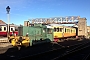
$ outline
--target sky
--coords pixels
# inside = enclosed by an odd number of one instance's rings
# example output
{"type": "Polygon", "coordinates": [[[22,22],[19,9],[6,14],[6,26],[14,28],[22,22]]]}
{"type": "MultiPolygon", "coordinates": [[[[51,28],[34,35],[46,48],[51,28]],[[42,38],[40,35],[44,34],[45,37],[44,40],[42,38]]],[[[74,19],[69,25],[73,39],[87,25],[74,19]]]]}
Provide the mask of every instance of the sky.
{"type": "Polygon", "coordinates": [[[89,25],[90,27],[90,22],[89,24],[90,20],[90,0],[0,0],[0,20],[2,20],[7,23],[8,21],[7,16],[6,12],[7,14],[6,7],[9,6],[10,6],[10,23],[13,23],[18,25],[22,24],[23,26],[24,22],[25,21],[26,21],[30,19],[39,18],[44,18],[55,17],[59,17],[74,16],[80,16],[82,18],[86,18],[87,20],[87,25],[89,25]]]}

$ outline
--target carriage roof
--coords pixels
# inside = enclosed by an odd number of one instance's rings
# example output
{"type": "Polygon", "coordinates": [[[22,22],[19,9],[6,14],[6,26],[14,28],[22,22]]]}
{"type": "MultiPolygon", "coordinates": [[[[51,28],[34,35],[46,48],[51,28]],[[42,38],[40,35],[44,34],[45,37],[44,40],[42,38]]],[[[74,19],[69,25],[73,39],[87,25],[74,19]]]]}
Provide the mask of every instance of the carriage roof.
{"type": "Polygon", "coordinates": [[[60,24],[50,24],[45,26],[47,26],[47,28],[59,27],[63,27],[66,28],[64,27],[69,28],[74,28],[71,26],[67,26],[60,24]]]}

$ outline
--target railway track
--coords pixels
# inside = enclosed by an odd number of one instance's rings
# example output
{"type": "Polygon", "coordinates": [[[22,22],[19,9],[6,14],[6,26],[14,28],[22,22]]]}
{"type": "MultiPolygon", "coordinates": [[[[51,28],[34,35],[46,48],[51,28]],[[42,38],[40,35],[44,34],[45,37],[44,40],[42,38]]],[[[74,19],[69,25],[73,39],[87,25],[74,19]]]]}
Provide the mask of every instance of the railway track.
{"type": "Polygon", "coordinates": [[[79,47],[75,49],[69,51],[65,53],[60,56],[60,55],[56,57],[53,59],[51,60],[59,60],[57,59],[64,60],[87,60],[87,59],[90,54],[90,42],[89,43],[79,47]],[[86,49],[88,49],[89,47],[89,50],[86,49]],[[88,53],[89,53],[89,54],[88,55],[88,53]],[[83,56],[82,57],[82,55],[83,55],[83,56]],[[72,58],[71,59],[71,57],[72,57],[72,58]]]}
{"type": "Polygon", "coordinates": [[[20,60],[29,60],[27,59],[36,60],[51,60],[51,59],[55,60],[60,58],[65,55],[66,55],[71,52],[76,50],[82,48],[90,43],[90,41],[88,42],[84,42],[83,44],[81,43],[69,46],[55,49],[44,52],[32,55],[23,57],[24,58],[17,59],[20,60]],[[59,57],[59,55],[60,55],[60,56],[59,57]]]}
{"type": "MultiPolygon", "coordinates": [[[[56,57],[60,54],[64,53],[64,52],[67,52],[70,49],[70,50],[73,49],[75,47],[82,44],[85,44],[86,42],[89,42],[90,40],[83,40],[83,41],[75,42],[75,41],[66,41],[67,42],[59,43],[59,44],[56,44],[52,46],[51,44],[38,45],[38,46],[29,47],[29,48],[22,49],[19,51],[16,48],[11,48],[9,50],[7,50],[7,52],[4,54],[3,55],[0,55],[0,60],[7,60],[8,58],[9,60],[18,60],[19,58],[24,59],[25,58],[25,60],[28,60],[27,57],[29,58],[30,56],[32,56],[32,58],[34,57],[35,58],[35,55],[37,58],[38,56],[40,57],[43,56],[42,58],[44,58],[45,54],[47,54],[47,57],[49,53],[52,54],[51,57],[52,58],[53,53],[52,53],[53,51],[55,51],[54,55],[56,55],[56,57]],[[57,50],[58,50],[58,52],[60,52],[60,53],[57,54],[57,50]],[[49,51],[52,51],[52,52],[49,52],[49,51]],[[62,51],[61,53],[60,51],[62,51]],[[40,54],[40,52],[42,53],[40,54]],[[47,52],[47,53],[44,52],[47,52]],[[71,47],[73,47],[71,48],[71,47]],[[58,49],[57,48],[58,48],[58,49]],[[59,50],[58,50],[59,49],[59,50]],[[38,55],[39,54],[39,55],[38,55]],[[23,57],[23,58],[22,58],[23,57]]],[[[3,51],[3,50],[2,50],[3,51]]],[[[54,56],[55,57],[55,56],[54,56]]],[[[42,59],[41,59],[42,60],[42,59]]]]}

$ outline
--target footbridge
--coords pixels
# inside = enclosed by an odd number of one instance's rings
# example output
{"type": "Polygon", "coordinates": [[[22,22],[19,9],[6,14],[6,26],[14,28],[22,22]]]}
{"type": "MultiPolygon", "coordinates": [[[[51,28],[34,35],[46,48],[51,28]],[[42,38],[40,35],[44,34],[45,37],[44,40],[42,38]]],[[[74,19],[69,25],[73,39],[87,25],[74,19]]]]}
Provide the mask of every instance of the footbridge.
{"type": "Polygon", "coordinates": [[[80,18],[80,16],[69,16],[65,17],[59,17],[45,18],[38,18],[32,19],[28,19],[28,21],[24,21],[24,26],[28,26],[32,25],[36,23],[43,24],[76,24],[74,25],[79,27],[77,27],[78,29],[78,33],[79,37],[81,35],[87,36],[87,19],[85,18],[80,18]]]}

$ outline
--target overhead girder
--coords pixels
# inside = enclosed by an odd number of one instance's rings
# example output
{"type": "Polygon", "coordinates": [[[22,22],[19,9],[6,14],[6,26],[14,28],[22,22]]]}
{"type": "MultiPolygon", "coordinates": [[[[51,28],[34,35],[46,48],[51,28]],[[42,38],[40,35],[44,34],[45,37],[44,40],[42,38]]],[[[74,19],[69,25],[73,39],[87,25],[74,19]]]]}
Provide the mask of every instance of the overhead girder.
{"type": "Polygon", "coordinates": [[[81,17],[79,16],[69,16],[67,17],[59,17],[47,18],[42,18],[30,19],[32,20],[29,19],[30,24],[39,23],[46,24],[44,23],[49,24],[53,23],[60,24],[74,24],[78,23],[79,18],[81,17]],[[75,21],[76,19],[77,21],[75,21]]]}

